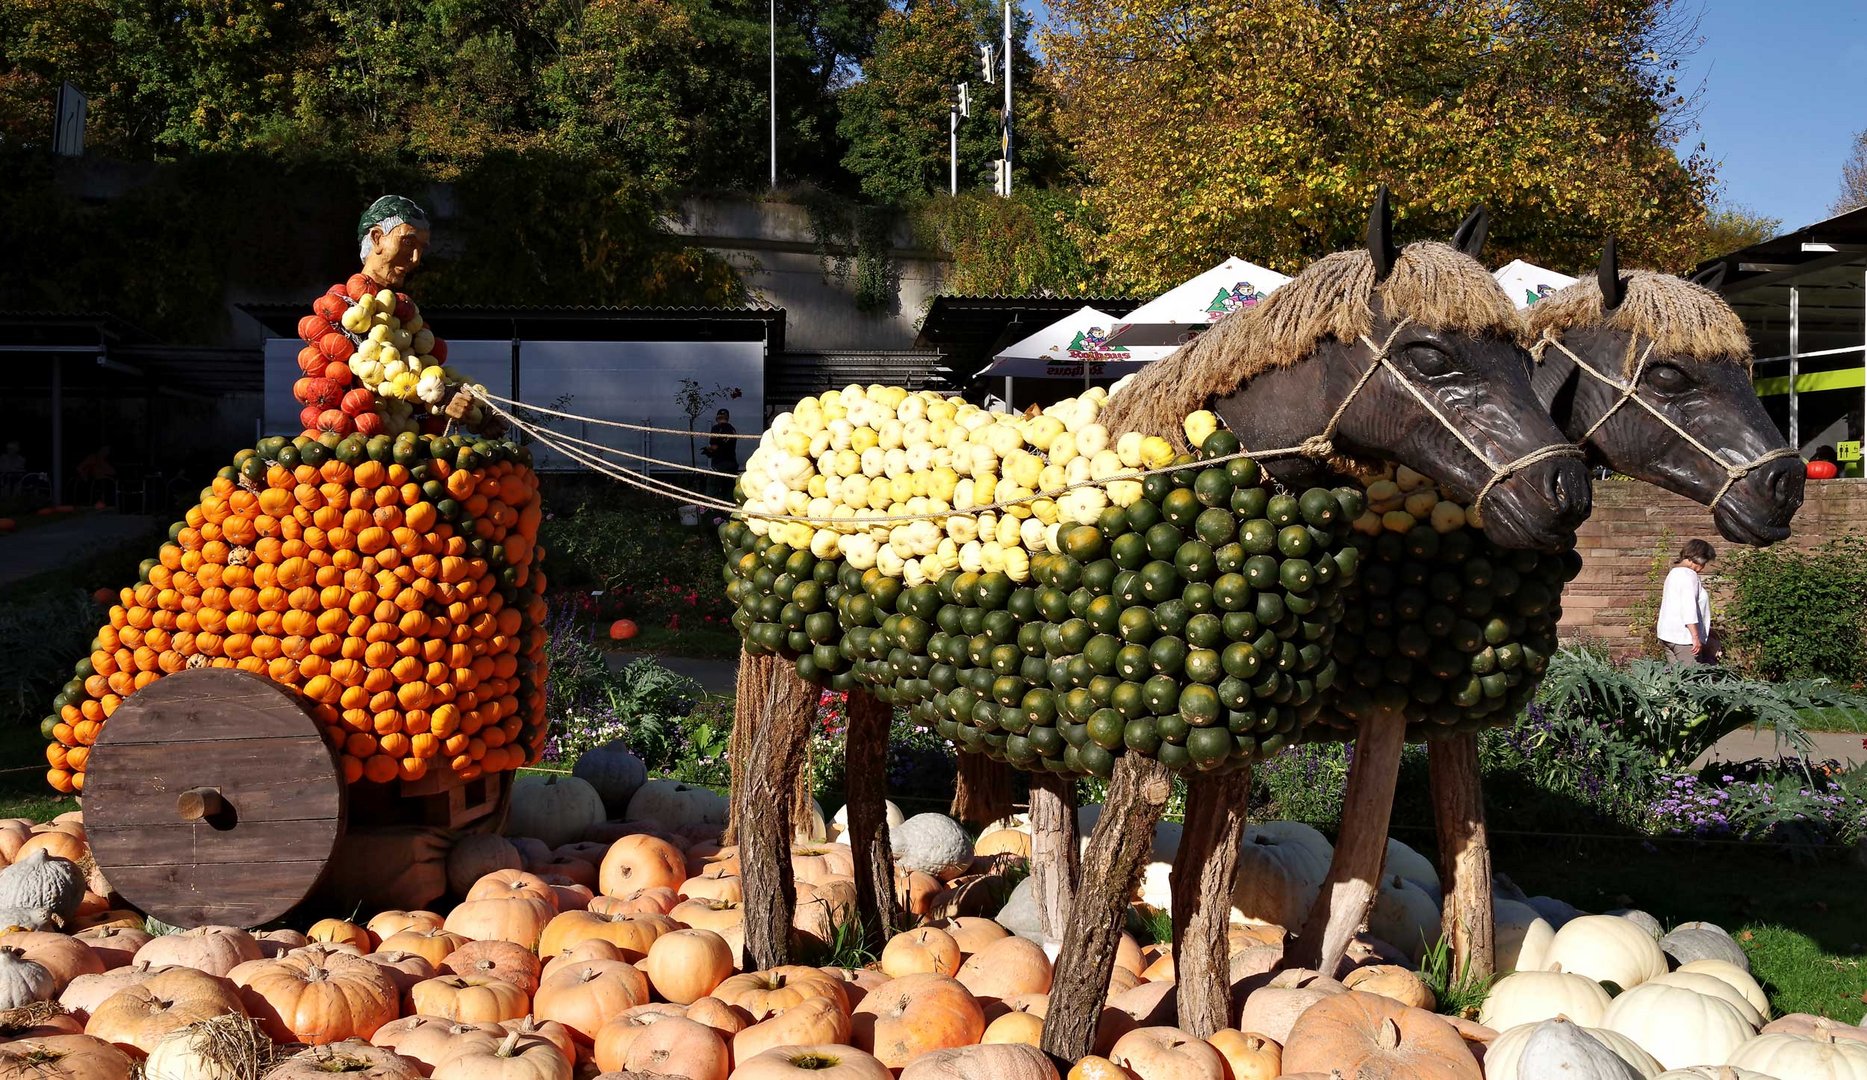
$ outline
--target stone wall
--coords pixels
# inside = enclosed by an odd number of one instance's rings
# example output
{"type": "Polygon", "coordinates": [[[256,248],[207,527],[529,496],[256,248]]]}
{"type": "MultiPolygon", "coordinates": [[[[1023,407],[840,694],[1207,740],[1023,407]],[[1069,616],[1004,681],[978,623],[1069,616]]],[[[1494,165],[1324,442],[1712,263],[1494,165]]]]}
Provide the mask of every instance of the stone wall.
{"type": "MultiPolygon", "coordinates": [[[[1594,513],[1578,532],[1578,550],[1584,560],[1583,572],[1564,590],[1561,630],[1565,638],[1585,637],[1603,642],[1618,655],[1637,654],[1651,639],[1650,615],[1657,612],[1658,584],[1686,539],[1704,537],[1722,552],[1734,546],[1720,537],[1705,507],[1642,482],[1617,479],[1594,484],[1594,513]]],[[[1867,533],[1867,479],[1809,481],[1804,505],[1794,521],[1791,545],[1810,548],[1836,536],[1867,533]]],[[[1715,564],[1708,578],[1716,604],[1718,591],[1715,564]]]]}

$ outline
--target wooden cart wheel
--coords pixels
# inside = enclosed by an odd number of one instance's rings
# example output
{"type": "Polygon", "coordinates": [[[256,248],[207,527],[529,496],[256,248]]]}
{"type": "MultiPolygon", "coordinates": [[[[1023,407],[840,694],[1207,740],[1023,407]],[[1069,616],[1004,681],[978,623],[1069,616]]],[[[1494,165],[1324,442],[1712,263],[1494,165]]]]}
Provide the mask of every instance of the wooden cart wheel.
{"type": "Polygon", "coordinates": [[[93,855],[109,883],[128,903],[162,921],[186,927],[207,924],[258,926],[282,917],[311,893],[325,872],[344,825],[347,792],[334,754],[297,696],[265,678],[233,670],[204,668],[167,675],[130,696],[105,723],[90,758],[83,798],[84,821],[93,855]]]}

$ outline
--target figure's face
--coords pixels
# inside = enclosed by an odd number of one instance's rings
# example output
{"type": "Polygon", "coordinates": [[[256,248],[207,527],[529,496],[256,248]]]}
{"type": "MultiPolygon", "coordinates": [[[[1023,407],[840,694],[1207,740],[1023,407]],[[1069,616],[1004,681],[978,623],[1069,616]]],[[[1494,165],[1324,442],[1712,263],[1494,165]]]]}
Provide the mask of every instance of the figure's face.
{"type": "Polygon", "coordinates": [[[386,233],[378,227],[371,229],[372,251],[364,260],[363,272],[372,280],[389,287],[399,287],[404,283],[409,274],[418,269],[430,241],[429,230],[403,222],[386,233]]]}

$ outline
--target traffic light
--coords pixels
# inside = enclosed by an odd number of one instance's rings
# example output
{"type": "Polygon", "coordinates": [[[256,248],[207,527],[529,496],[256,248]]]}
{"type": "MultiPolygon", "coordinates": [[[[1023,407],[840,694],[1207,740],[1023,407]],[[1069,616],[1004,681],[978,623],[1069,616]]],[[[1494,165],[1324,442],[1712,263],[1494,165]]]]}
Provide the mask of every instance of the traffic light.
{"type": "Polygon", "coordinates": [[[980,48],[983,81],[988,84],[995,84],[997,59],[995,46],[991,44],[982,44],[980,48]]]}
{"type": "Polygon", "coordinates": [[[970,105],[969,84],[961,82],[958,86],[958,110],[960,118],[968,118],[970,114],[970,105]]]}

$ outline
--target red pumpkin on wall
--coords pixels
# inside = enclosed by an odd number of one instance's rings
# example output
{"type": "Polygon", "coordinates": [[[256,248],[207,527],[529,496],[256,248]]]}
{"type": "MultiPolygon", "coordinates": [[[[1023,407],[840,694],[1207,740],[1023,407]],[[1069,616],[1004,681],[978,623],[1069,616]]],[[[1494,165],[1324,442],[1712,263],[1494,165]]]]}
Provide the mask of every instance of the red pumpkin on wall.
{"type": "Polygon", "coordinates": [[[639,632],[639,628],[633,620],[625,619],[619,619],[612,623],[609,633],[612,640],[622,641],[634,638],[639,632]]]}
{"type": "Polygon", "coordinates": [[[1834,479],[1840,474],[1837,463],[1824,460],[1807,462],[1806,473],[1808,479],[1819,480],[1834,479]]]}

